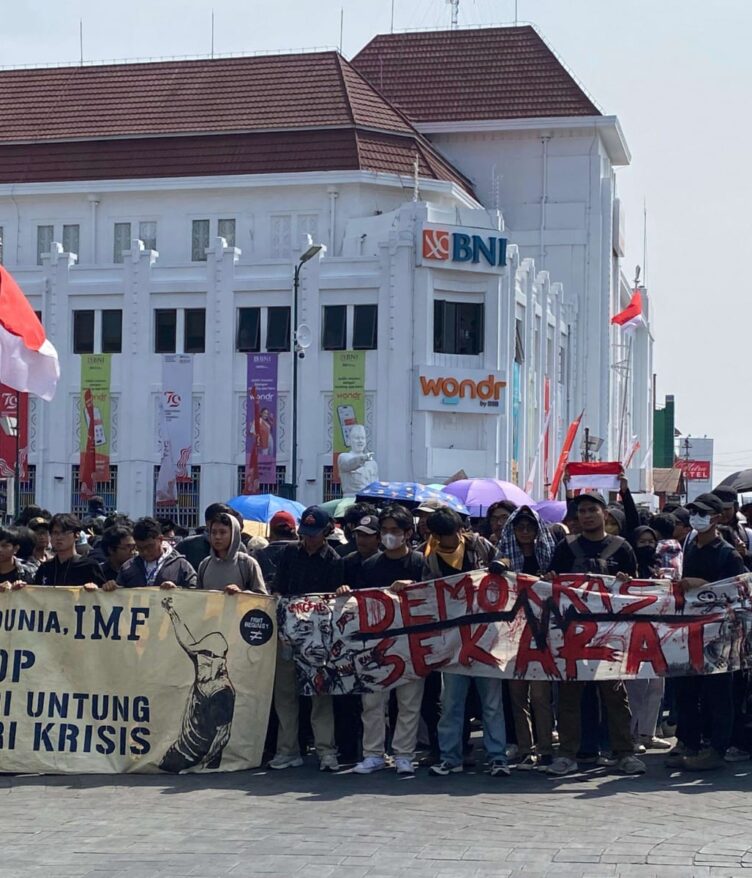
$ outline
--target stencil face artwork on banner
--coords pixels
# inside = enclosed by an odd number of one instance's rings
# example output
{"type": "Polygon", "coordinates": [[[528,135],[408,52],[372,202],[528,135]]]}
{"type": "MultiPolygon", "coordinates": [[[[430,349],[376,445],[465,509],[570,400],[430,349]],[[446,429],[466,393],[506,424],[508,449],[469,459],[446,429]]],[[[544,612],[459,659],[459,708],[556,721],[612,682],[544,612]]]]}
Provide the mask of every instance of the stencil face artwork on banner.
{"type": "Polygon", "coordinates": [[[19,475],[22,480],[27,479],[28,447],[28,393],[20,393],[4,384],[0,383],[0,478],[13,478],[15,474],[16,456],[18,452],[19,475]]]}
{"type": "Polygon", "coordinates": [[[751,573],[685,593],[666,580],[621,582],[611,577],[594,577],[578,574],[559,576],[552,583],[522,575],[476,572],[412,586],[397,596],[389,591],[361,590],[339,598],[311,595],[281,600],[278,612],[280,636],[293,650],[303,693],[364,693],[384,690],[426,675],[433,670],[482,676],[543,680],[597,680],[721,673],[750,665],[752,650],[751,573]]]}
{"type": "Polygon", "coordinates": [[[246,472],[244,494],[259,493],[259,484],[276,484],[277,443],[278,383],[278,355],[274,353],[248,353],[247,365],[246,427],[245,434],[246,472]]]}
{"type": "Polygon", "coordinates": [[[78,588],[30,586],[20,591],[0,592],[0,625],[3,635],[0,663],[3,694],[0,704],[0,772],[98,773],[235,771],[254,767],[261,763],[271,700],[276,658],[275,600],[268,596],[176,590],[168,595],[158,589],[121,589],[114,593],[90,592],[78,588]]]}
{"type": "Polygon", "coordinates": [[[111,354],[90,354],[81,356],[81,370],[80,401],[81,408],[80,425],[80,491],[82,498],[87,499],[96,493],[96,484],[110,480],[110,390],[111,354]]]}
{"type": "Polygon", "coordinates": [[[162,361],[162,390],[159,401],[158,420],[158,432],[160,443],[160,464],[156,488],[156,506],[174,506],[177,502],[177,482],[190,480],[190,460],[192,449],[192,408],[193,358],[189,355],[164,355],[162,361]]]}

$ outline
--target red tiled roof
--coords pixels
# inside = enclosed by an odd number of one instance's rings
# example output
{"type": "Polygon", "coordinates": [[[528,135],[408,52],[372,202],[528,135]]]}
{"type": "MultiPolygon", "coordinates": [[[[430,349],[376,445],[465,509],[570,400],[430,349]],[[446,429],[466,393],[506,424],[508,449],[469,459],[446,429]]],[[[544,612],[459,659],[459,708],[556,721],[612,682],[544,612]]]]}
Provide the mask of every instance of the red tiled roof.
{"type": "Polygon", "coordinates": [[[386,98],[415,122],[601,115],[599,111],[532,26],[468,29],[378,35],[350,62],[386,98]]]}
{"type": "Polygon", "coordinates": [[[411,175],[416,154],[420,157],[420,175],[455,183],[471,192],[470,182],[438,154],[423,136],[336,52],[226,59],[0,71],[0,92],[6,97],[0,104],[0,182],[27,182],[343,170],[363,170],[411,175]]]}

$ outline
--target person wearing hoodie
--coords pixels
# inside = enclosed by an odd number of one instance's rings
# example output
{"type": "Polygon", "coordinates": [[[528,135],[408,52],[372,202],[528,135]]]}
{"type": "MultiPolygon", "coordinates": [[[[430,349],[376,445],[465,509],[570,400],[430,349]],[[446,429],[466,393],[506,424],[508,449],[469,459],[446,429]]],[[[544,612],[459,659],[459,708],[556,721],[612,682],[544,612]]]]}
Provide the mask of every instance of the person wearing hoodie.
{"type": "Polygon", "coordinates": [[[245,553],[240,553],[241,531],[239,523],[235,517],[226,513],[220,513],[209,522],[210,555],[200,563],[197,573],[197,585],[199,589],[223,591],[227,594],[235,594],[242,591],[268,594],[260,567],[256,559],[245,553]]]}
{"type": "MultiPolygon", "coordinates": [[[[519,751],[518,769],[530,770],[539,766],[550,766],[553,760],[553,726],[552,689],[550,681],[540,680],[533,681],[513,679],[508,681],[514,723],[519,751]],[[533,717],[535,723],[536,741],[533,737],[533,717]]],[[[549,570],[555,546],[555,542],[548,529],[534,510],[527,506],[521,506],[513,512],[502,529],[498,539],[497,559],[509,570],[539,577],[549,570]]]]}
{"type": "Polygon", "coordinates": [[[120,569],[117,579],[117,587],[158,587],[163,589],[196,588],[196,573],[188,561],[167,543],[163,539],[161,526],[154,518],[145,517],[136,521],[133,527],[133,536],[136,547],[137,555],[124,563],[120,569]]]}

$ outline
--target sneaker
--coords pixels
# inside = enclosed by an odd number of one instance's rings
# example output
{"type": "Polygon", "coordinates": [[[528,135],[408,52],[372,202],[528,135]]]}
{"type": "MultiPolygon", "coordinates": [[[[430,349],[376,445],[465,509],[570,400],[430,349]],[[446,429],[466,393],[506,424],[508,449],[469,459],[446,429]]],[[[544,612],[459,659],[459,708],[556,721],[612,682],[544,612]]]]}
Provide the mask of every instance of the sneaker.
{"type": "Polygon", "coordinates": [[[732,746],[727,749],[724,758],[725,761],[731,763],[741,762],[750,759],[750,754],[748,751],[732,746]]]}
{"type": "Polygon", "coordinates": [[[454,773],[463,773],[463,765],[453,765],[444,760],[429,767],[429,774],[436,776],[445,776],[454,773]]]}
{"type": "Polygon", "coordinates": [[[564,756],[560,756],[553,760],[551,765],[547,769],[547,773],[554,776],[563,776],[579,772],[579,767],[577,761],[564,756]]]}
{"type": "Polygon", "coordinates": [[[647,748],[644,743],[640,740],[636,740],[634,743],[635,754],[643,755],[647,752],[647,748]]]}
{"type": "Polygon", "coordinates": [[[538,757],[534,754],[529,754],[513,766],[519,770],[534,770],[538,765],[538,757]]]}
{"type": "Polygon", "coordinates": [[[407,756],[396,756],[394,762],[395,760],[396,773],[399,775],[414,775],[415,772],[412,758],[407,756]]]}
{"type": "Polygon", "coordinates": [[[629,775],[640,775],[646,773],[646,767],[643,761],[639,759],[633,754],[627,754],[618,759],[616,766],[620,772],[629,775]]]}
{"type": "Polygon", "coordinates": [[[353,773],[362,774],[369,774],[386,768],[386,762],[383,757],[373,756],[368,756],[352,768],[353,773]]]}
{"type": "Polygon", "coordinates": [[[667,768],[684,768],[684,758],[687,756],[695,756],[698,752],[687,748],[680,741],[667,755],[664,763],[667,768]]]}
{"type": "Polygon", "coordinates": [[[672,745],[669,741],[656,736],[641,735],[638,740],[640,745],[641,745],[647,750],[668,750],[672,749],[672,745]]]}
{"type": "Polygon", "coordinates": [[[277,754],[269,761],[268,766],[270,769],[279,770],[295,767],[299,767],[303,765],[303,760],[300,756],[292,755],[277,754]]]}
{"type": "Polygon", "coordinates": [[[723,759],[719,753],[714,748],[710,747],[702,750],[695,755],[688,755],[684,757],[683,766],[686,770],[696,771],[713,770],[723,767],[724,763],[723,759]]]}
{"type": "Polygon", "coordinates": [[[608,753],[597,756],[596,765],[603,767],[613,767],[617,765],[619,761],[613,754],[608,753]]]}
{"type": "Polygon", "coordinates": [[[341,769],[336,754],[331,753],[321,757],[319,769],[323,772],[337,772],[341,769]]]}
{"type": "Polygon", "coordinates": [[[490,776],[495,777],[509,777],[511,774],[511,770],[509,766],[506,762],[496,760],[491,763],[489,771],[490,776]]]}

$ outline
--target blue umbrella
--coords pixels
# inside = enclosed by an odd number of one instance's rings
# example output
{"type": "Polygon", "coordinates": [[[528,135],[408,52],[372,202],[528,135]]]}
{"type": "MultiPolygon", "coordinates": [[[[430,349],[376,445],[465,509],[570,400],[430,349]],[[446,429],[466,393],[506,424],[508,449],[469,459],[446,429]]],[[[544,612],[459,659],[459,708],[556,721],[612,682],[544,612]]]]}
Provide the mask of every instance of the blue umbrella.
{"type": "Polygon", "coordinates": [[[240,495],[229,500],[228,505],[241,514],[244,519],[248,520],[268,523],[275,513],[279,511],[289,511],[298,521],[305,508],[301,503],[276,496],[272,494],[260,494],[256,495],[240,495]]]}
{"type": "Polygon", "coordinates": [[[455,496],[419,483],[409,482],[373,482],[357,493],[357,499],[369,499],[385,501],[393,500],[398,501],[409,508],[413,508],[430,499],[438,501],[461,514],[467,515],[468,511],[464,504],[455,496]]]}

